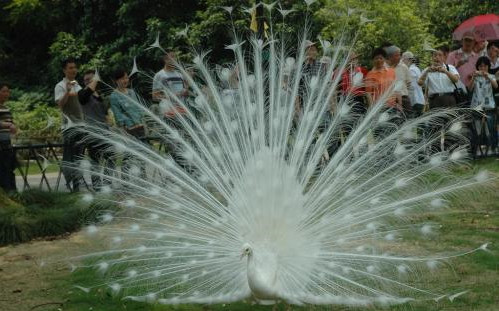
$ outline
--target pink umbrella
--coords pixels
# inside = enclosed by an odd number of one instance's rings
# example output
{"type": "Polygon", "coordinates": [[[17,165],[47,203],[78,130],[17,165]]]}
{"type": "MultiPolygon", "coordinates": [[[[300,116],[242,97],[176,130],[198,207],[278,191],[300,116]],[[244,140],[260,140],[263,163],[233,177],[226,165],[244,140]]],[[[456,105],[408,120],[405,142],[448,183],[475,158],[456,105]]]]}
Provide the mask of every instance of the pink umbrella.
{"type": "Polygon", "coordinates": [[[464,34],[468,32],[472,32],[476,40],[488,40],[490,41],[499,40],[499,15],[495,14],[487,14],[473,17],[465,21],[454,30],[453,35],[453,40],[462,40],[464,34]]]}

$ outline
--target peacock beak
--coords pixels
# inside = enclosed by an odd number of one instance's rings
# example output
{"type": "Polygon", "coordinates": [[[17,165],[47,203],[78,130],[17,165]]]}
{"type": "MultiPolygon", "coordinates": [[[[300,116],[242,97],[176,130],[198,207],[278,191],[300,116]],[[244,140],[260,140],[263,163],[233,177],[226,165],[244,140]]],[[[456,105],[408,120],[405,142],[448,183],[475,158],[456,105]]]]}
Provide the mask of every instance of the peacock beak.
{"type": "Polygon", "coordinates": [[[245,257],[246,253],[244,252],[242,252],[240,256],[240,260],[241,260],[245,257]]]}

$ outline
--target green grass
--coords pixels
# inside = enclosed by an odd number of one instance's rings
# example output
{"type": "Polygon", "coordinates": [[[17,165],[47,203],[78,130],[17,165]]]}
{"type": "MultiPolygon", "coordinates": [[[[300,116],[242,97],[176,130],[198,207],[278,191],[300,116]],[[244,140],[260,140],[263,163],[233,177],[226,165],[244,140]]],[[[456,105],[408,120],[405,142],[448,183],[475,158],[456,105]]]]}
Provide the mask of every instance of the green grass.
{"type": "MultiPolygon", "coordinates": [[[[453,199],[452,208],[437,216],[431,216],[431,221],[437,222],[442,225],[438,237],[424,242],[418,242],[420,246],[429,250],[434,249],[457,251],[473,249],[486,242],[490,243],[489,252],[478,252],[451,260],[450,267],[434,274],[424,274],[430,289],[432,285],[445,288],[447,292],[454,293],[469,290],[467,294],[456,298],[453,303],[446,299],[439,301],[414,302],[386,308],[376,307],[369,307],[368,310],[419,311],[436,310],[467,310],[486,311],[499,310],[499,197],[498,182],[494,185],[467,198],[457,197],[453,199]]],[[[60,289],[58,298],[66,299],[62,310],[86,310],[171,311],[175,310],[206,311],[227,311],[272,310],[272,306],[260,306],[241,303],[208,306],[192,305],[167,306],[141,303],[123,300],[118,297],[113,297],[109,291],[105,289],[92,291],[88,294],[72,287],[76,284],[82,284],[97,283],[99,276],[82,271],[77,271],[69,276],[55,276],[50,282],[60,289]]],[[[499,175],[499,161],[495,159],[486,159],[475,161],[472,167],[463,167],[456,170],[456,174],[467,175],[482,169],[487,169],[499,175]]],[[[341,310],[358,311],[366,309],[337,306],[319,307],[313,306],[292,307],[292,310],[341,310]]],[[[277,310],[286,310],[286,305],[279,305],[277,310]]]]}
{"type": "Polygon", "coordinates": [[[5,204],[0,205],[0,246],[15,243],[25,242],[37,238],[55,236],[78,230],[84,224],[95,221],[102,210],[106,210],[113,207],[110,205],[84,203],[78,195],[73,195],[68,193],[46,192],[35,190],[30,190],[8,196],[2,192],[0,194],[0,202],[4,202],[5,204]]]}
{"type": "MultiPolygon", "coordinates": [[[[29,165],[28,168],[28,173],[26,174],[30,175],[41,174],[41,170],[36,162],[37,161],[31,160],[29,165]]],[[[51,161],[45,171],[45,173],[52,173],[59,172],[59,168],[58,163],[51,161]]],[[[22,170],[25,171],[26,167],[24,161],[20,161],[19,165],[22,170]]],[[[16,176],[21,176],[21,174],[17,168],[15,171],[16,176]]]]}

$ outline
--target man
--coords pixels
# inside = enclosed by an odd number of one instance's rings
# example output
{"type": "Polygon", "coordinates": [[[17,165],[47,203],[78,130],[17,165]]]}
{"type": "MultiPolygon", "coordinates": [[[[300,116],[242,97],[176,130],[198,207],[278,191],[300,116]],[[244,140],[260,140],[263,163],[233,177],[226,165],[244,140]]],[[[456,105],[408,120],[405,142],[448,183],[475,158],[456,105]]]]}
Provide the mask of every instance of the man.
{"type": "Polygon", "coordinates": [[[409,96],[411,103],[411,110],[410,117],[416,118],[422,114],[425,102],[423,92],[421,86],[417,83],[421,75],[421,70],[416,66],[414,54],[409,51],[407,51],[402,54],[402,61],[409,67],[409,71],[411,79],[411,88],[409,88],[409,96]]]}
{"type": "MultiPolygon", "coordinates": [[[[181,73],[176,70],[176,55],[174,51],[169,51],[163,56],[164,65],[163,69],[156,73],[153,79],[153,85],[152,96],[154,101],[159,101],[159,109],[165,120],[170,126],[180,132],[183,127],[180,124],[180,119],[186,112],[185,108],[180,104],[186,104],[189,93],[188,91],[188,87],[181,73]]],[[[165,142],[168,150],[173,158],[178,164],[183,165],[183,161],[179,154],[177,143],[170,141],[165,142]]]]}
{"type": "Polygon", "coordinates": [[[418,81],[419,86],[423,86],[427,89],[430,109],[456,107],[456,98],[454,97],[455,83],[458,82],[460,77],[458,71],[453,65],[447,64],[444,63],[444,52],[440,47],[432,53],[432,64],[424,70],[418,81]]]}
{"type": "Polygon", "coordinates": [[[368,70],[360,65],[358,61],[358,53],[352,52],[349,57],[349,62],[346,66],[343,71],[340,72],[336,71],[333,75],[333,79],[339,74],[341,74],[340,82],[338,86],[340,96],[351,96],[352,110],[355,114],[362,115],[367,111],[367,105],[365,95],[364,78],[367,74],[368,70]]]}
{"type": "MultiPolygon", "coordinates": [[[[396,79],[395,69],[385,66],[387,53],[383,48],[378,48],[373,51],[372,56],[373,68],[368,73],[365,80],[366,92],[368,100],[369,106],[377,103],[384,94],[384,93],[388,91],[396,79]]],[[[394,95],[388,97],[385,103],[387,107],[396,110],[401,111],[401,100],[399,94],[395,93],[394,95]]]]}
{"type": "Polygon", "coordinates": [[[475,40],[472,32],[466,32],[463,36],[462,42],[462,46],[460,49],[450,52],[447,58],[446,63],[455,67],[459,73],[460,79],[464,85],[469,89],[471,85],[471,76],[475,70],[475,65],[478,58],[478,54],[473,51],[475,44],[475,40]]]}
{"type": "Polygon", "coordinates": [[[499,46],[498,48],[499,43],[498,42],[492,43],[492,42],[488,44],[487,49],[487,56],[491,62],[491,65],[489,71],[492,74],[496,74],[497,71],[499,71],[499,46]]]}
{"type": "Polygon", "coordinates": [[[387,53],[387,62],[388,66],[394,69],[396,74],[395,87],[396,92],[400,94],[401,98],[401,102],[403,110],[406,115],[412,112],[411,102],[409,97],[409,93],[411,89],[411,78],[410,74],[409,69],[405,63],[401,62],[401,50],[397,46],[393,45],[384,49],[387,53]]]}
{"type": "Polygon", "coordinates": [[[296,110],[299,115],[303,107],[303,103],[307,90],[306,84],[310,82],[311,78],[320,74],[321,72],[322,65],[317,59],[319,54],[316,44],[306,39],[305,46],[305,59],[304,63],[302,67],[302,77],[300,81],[299,90],[299,95],[296,102],[296,110]]]}
{"type": "Polygon", "coordinates": [[[68,189],[73,192],[79,191],[79,186],[83,179],[81,173],[72,166],[76,165],[76,161],[80,160],[83,156],[84,152],[84,145],[80,142],[81,136],[78,132],[77,127],[73,126],[83,122],[84,118],[83,112],[78,97],[78,92],[82,89],[75,79],[78,72],[76,61],[72,58],[68,58],[62,62],[62,66],[64,77],[54,88],[55,101],[63,114],[62,133],[64,146],[63,149],[63,160],[67,165],[63,167],[63,172],[68,189]]]}
{"type": "Polygon", "coordinates": [[[479,56],[477,57],[486,56],[487,56],[487,51],[488,41],[481,39],[475,39],[475,44],[473,48],[473,52],[479,56]]]}
{"type": "Polygon", "coordinates": [[[308,77],[306,78],[311,78],[312,76],[316,76],[319,74],[321,67],[321,63],[317,61],[317,60],[319,53],[315,43],[311,42],[312,41],[307,40],[305,44],[306,45],[305,56],[305,60],[303,68],[303,75],[308,77]]]}
{"type": "Polygon", "coordinates": [[[178,102],[179,99],[184,105],[188,94],[187,86],[181,73],[177,71],[175,66],[176,60],[175,52],[169,51],[163,56],[164,66],[162,69],[156,73],[153,79],[153,83],[152,94],[153,100],[160,102],[160,110],[166,118],[174,118],[178,114],[184,114],[185,110],[178,102]]]}
{"type": "Polygon", "coordinates": [[[17,129],[14,123],[12,115],[9,109],[5,105],[9,98],[10,94],[9,84],[0,81],[0,188],[8,192],[11,191],[16,191],[16,185],[14,172],[16,165],[15,153],[12,147],[11,140],[11,135],[16,133],[17,129]]]}
{"type": "MultiPolygon", "coordinates": [[[[109,107],[103,100],[97,89],[98,79],[96,79],[94,70],[87,70],[83,77],[85,88],[78,93],[79,98],[86,121],[89,125],[107,130],[110,128],[107,123],[108,117],[108,113],[109,107]]],[[[107,143],[95,137],[91,137],[86,145],[88,154],[95,169],[101,160],[106,162],[104,174],[109,175],[114,167],[113,155],[110,151],[111,146],[107,143]]],[[[92,177],[92,186],[95,191],[99,191],[103,183],[110,186],[111,182],[108,178],[103,180],[100,176],[94,174],[92,177]]]]}

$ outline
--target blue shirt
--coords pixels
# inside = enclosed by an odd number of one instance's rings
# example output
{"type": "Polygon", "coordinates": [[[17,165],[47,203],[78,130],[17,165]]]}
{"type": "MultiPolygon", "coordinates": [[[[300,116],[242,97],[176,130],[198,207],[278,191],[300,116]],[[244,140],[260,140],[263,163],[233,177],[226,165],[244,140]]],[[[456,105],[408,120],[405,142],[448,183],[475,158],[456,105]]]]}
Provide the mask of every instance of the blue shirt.
{"type": "Polygon", "coordinates": [[[143,110],[138,106],[142,104],[141,103],[138,98],[136,94],[133,90],[127,89],[127,94],[114,90],[110,96],[110,105],[114,115],[117,125],[122,126],[128,127],[132,127],[136,125],[143,124],[143,110]]]}

